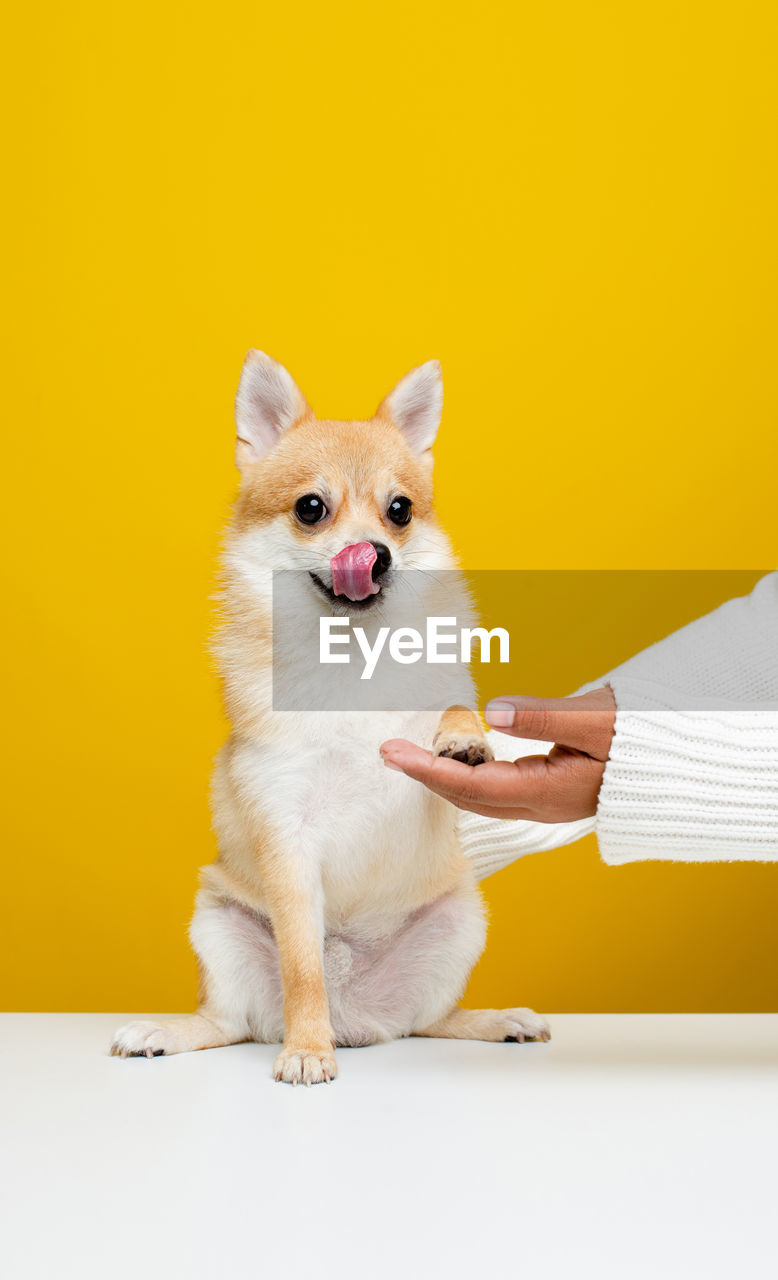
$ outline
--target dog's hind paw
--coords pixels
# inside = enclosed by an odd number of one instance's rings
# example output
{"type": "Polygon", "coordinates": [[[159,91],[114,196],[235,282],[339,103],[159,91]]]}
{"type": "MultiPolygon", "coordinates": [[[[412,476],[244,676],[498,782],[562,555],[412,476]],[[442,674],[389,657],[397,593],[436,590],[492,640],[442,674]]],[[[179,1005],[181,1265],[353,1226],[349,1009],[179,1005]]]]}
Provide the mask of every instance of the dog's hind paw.
{"type": "Polygon", "coordinates": [[[139,1021],[126,1024],[117,1031],[110,1051],[112,1055],[123,1057],[154,1057],[217,1047],[240,1042],[247,1039],[247,1026],[238,1024],[230,1024],[228,1020],[219,1019],[215,1022],[212,1016],[198,1013],[192,1015],[173,1018],[163,1022],[139,1021]]]}
{"type": "Polygon", "coordinates": [[[550,1028],[545,1018],[528,1008],[518,1008],[497,1011],[502,1020],[505,1033],[502,1040],[522,1043],[529,1040],[549,1041],[551,1037],[550,1028]]]}
{"type": "Polygon", "coordinates": [[[175,1042],[175,1036],[169,1027],[152,1021],[135,1021],[119,1028],[115,1035],[110,1051],[112,1056],[126,1057],[145,1057],[149,1058],[180,1051],[175,1042]]]}

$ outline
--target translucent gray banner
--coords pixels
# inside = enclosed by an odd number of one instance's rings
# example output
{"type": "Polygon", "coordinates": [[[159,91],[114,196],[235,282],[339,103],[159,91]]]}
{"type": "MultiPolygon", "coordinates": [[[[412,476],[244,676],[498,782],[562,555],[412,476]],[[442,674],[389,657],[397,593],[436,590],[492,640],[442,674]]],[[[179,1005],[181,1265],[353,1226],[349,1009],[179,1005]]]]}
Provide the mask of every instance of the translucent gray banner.
{"type": "Polygon", "coordinates": [[[620,702],[643,708],[772,710],[777,706],[761,693],[758,672],[760,654],[778,653],[775,627],[778,575],[765,570],[601,571],[554,570],[392,571],[381,580],[380,591],[359,602],[333,595],[331,583],[301,570],[273,573],[273,707],[280,711],[424,711],[504,694],[564,696],[612,676],[619,681],[620,702]],[[738,669],[748,662],[756,675],[740,681],[738,669]],[[747,605],[728,606],[725,602],[750,595],[747,605]],[[672,642],[663,639],[686,627],[672,642]]]}

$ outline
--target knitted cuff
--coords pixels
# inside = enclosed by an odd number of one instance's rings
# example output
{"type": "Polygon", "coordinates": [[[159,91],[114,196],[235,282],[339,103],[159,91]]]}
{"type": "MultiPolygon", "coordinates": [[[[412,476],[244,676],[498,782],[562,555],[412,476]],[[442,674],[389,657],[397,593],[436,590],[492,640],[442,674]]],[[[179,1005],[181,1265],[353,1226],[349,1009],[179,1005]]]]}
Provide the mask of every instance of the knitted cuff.
{"type": "Polygon", "coordinates": [[[463,810],[459,822],[459,835],[463,852],[473,864],[478,881],[482,880],[528,854],[555,849],[571,843],[592,832],[595,826],[594,818],[569,823],[551,824],[485,818],[463,810]]]}
{"type": "Polygon", "coordinates": [[[612,865],[644,859],[696,861],[778,861],[778,710],[698,709],[686,710],[660,705],[663,699],[657,687],[616,676],[609,680],[618,704],[614,738],[599,797],[595,828],[603,861],[612,865]]]}
{"type": "MultiPolygon", "coordinates": [[[[462,810],[459,815],[458,830],[462,850],[472,863],[479,881],[495,873],[527,854],[554,849],[570,843],[592,832],[595,824],[594,818],[570,823],[550,824],[487,818],[462,810]]],[[[548,752],[550,744],[518,739],[495,731],[488,731],[487,736],[497,759],[512,760],[521,756],[548,752]]]]}

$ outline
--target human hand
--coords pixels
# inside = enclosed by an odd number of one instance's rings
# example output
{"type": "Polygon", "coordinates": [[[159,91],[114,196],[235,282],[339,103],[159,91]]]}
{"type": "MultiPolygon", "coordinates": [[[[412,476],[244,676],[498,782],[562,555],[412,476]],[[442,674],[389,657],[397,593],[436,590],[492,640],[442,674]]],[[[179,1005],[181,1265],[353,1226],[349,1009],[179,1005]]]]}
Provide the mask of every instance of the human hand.
{"type": "Polygon", "coordinates": [[[556,823],[576,820],[595,815],[599,792],[613,736],[616,706],[611,688],[604,687],[576,697],[552,699],[519,696],[494,698],[485,708],[485,718],[492,727],[515,737],[555,743],[547,755],[522,756],[514,761],[494,761],[473,767],[450,758],[437,756],[403,739],[385,741],[380,750],[385,765],[417,780],[458,807],[489,817],[556,823]]]}

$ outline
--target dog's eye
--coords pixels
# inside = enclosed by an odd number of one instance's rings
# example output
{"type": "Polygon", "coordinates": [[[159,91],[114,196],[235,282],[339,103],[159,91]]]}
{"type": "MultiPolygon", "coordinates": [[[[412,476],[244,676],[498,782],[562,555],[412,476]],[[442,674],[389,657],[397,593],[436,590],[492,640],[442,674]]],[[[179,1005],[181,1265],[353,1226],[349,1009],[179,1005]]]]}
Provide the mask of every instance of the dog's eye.
{"type": "Polygon", "coordinates": [[[297,500],[295,507],[295,513],[302,522],[308,524],[314,524],[322,520],[327,513],[327,509],[322,499],[317,494],[308,494],[297,500]]]}
{"type": "Polygon", "coordinates": [[[412,517],[412,503],[410,499],[404,496],[399,496],[393,500],[389,506],[387,514],[389,519],[398,526],[408,525],[412,517]]]}

